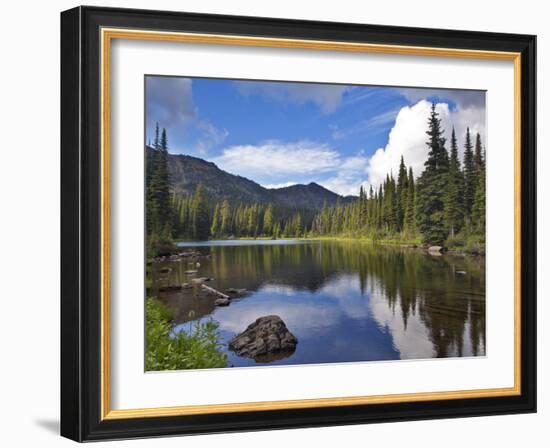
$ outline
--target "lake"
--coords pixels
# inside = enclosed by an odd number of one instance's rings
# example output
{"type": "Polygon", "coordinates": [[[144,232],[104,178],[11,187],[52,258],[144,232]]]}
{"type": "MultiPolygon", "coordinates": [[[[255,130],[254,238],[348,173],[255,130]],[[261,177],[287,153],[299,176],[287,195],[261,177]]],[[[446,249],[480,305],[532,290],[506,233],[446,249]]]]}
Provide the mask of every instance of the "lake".
{"type": "Polygon", "coordinates": [[[175,312],[176,331],[188,331],[197,320],[212,319],[217,322],[230,366],[275,365],[477,356],[485,356],[485,257],[452,255],[433,256],[416,249],[385,246],[353,241],[263,240],[225,240],[218,241],[178,243],[184,250],[193,249],[201,255],[170,262],[154,263],[152,267],[153,292],[175,312]],[[227,348],[227,342],[259,317],[274,314],[280,316],[299,341],[294,353],[281,359],[274,357],[258,361],[238,356],[227,348]],[[160,286],[184,283],[197,276],[213,278],[206,284],[222,292],[230,288],[246,289],[249,293],[232,301],[229,307],[216,307],[213,298],[196,287],[187,290],[157,293],[160,286]]]}

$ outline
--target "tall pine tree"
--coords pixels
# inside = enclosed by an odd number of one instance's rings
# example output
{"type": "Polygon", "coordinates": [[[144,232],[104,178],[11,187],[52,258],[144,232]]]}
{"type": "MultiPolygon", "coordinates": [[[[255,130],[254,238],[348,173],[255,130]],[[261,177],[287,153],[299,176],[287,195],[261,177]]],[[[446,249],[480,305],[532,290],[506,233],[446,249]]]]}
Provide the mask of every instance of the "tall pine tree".
{"type": "Polygon", "coordinates": [[[403,155],[401,156],[396,191],[397,210],[396,217],[396,222],[397,230],[400,231],[403,229],[404,219],[406,208],[408,189],[407,181],[408,183],[407,170],[405,166],[403,155]]]}
{"type": "MultiPolygon", "coordinates": [[[[486,205],[485,206],[486,197],[485,161],[482,152],[480,139],[478,133],[479,147],[479,155],[477,170],[478,170],[476,190],[474,196],[474,200],[472,210],[472,230],[476,233],[485,237],[486,205]]],[[[478,144],[476,140],[476,154],[478,144]]]]}
{"type": "Polygon", "coordinates": [[[272,235],[273,231],[274,224],[274,220],[273,209],[272,204],[269,204],[266,209],[266,210],[264,214],[263,229],[263,233],[266,235],[272,235]]]}
{"type": "Polygon", "coordinates": [[[212,222],[210,228],[210,232],[213,237],[217,237],[220,233],[221,224],[220,211],[220,206],[217,202],[214,209],[214,213],[212,218],[212,222]]]}
{"type": "Polygon", "coordinates": [[[464,214],[466,219],[469,220],[471,215],[475,192],[477,184],[476,173],[476,169],[473,150],[469,128],[467,128],[464,150],[464,214]]]}
{"type": "Polygon", "coordinates": [[[210,234],[210,220],[208,203],[207,202],[203,185],[199,184],[196,189],[193,200],[192,211],[192,221],[194,238],[198,240],[207,240],[210,234]]]}
{"type": "Polygon", "coordinates": [[[477,177],[478,176],[484,168],[483,165],[484,164],[483,157],[483,152],[482,148],[481,137],[479,133],[477,133],[476,136],[475,148],[474,153],[474,161],[476,173],[477,177]]]}
{"type": "Polygon", "coordinates": [[[447,237],[444,209],[444,202],[449,162],[441,127],[441,121],[435,107],[433,102],[428,122],[428,129],[427,134],[429,138],[426,143],[429,148],[428,158],[425,163],[425,170],[419,178],[416,185],[416,223],[425,243],[436,245],[442,245],[447,237]]]}
{"type": "Polygon", "coordinates": [[[405,234],[409,236],[414,234],[415,230],[415,184],[412,167],[409,167],[407,200],[404,222],[404,228],[405,234]]]}
{"type": "Polygon", "coordinates": [[[151,208],[151,231],[157,233],[166,232],[167,226],[171,226],[172,217],[171,183],[168,165],[168,145],[166,129],[163,129],[160,143],[155,137],[156,153],[154,171],[151,176],[149,198],[148,204],[151,208]]]}
{"type": "Polygon", "coordinates": [[[450,236],[453,237],[459,231],[464,219],[463,200],[463,176],[458,155],[458,147],[454,128],[453,127],[451,139],[451,151],[445,199],[445,217],[446,223],[450,236]]]}

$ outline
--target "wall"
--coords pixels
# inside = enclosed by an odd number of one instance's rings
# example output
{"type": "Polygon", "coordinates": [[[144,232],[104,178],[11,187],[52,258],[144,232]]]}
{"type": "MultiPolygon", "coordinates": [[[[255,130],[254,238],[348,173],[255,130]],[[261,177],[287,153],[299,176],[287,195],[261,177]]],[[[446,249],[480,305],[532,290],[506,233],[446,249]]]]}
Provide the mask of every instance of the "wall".
{"type": "MultiPolygon", "coordinates": [[[[69,1],[31,2],[4,2],[2,10],[1,45],[0,121],[3,133],[0,170],[2,218],[0,222],[2,238],[1,255],[3,287],[0,314],[1,353],[0,388],[1,439],[4,446],[68,446],[71,442],[58,437],[59,313],[59,75],[59,11],[78,5],[69,1]]],[[[87,2],[99,5],[309,19],[538,34],[539,124],[538,136],[539,158],[539,230],[549,225],[549,204],[542,206],[544,195],[550,186],[550,176],[543,177],[550,161],[542,146],[546,132],[544,124],[550,120],[548,91],[544,82],[550,57],[545,39],[550,35],[543,2],[525,0],[521,2],[485,2],[465,0],[456,2],[394,0],[390,2],[373,3],[344,0],[333,2],[279,0],[275,2],[206,0],[109,1],[87,2]]],[[[542,230],[539,235],[539,410],[537,415],[493,417],[285,431],[251,433],[123,442],[111,446],[178,446],[183,443],[197,447],[220,446],[296,446],[305,442],[327,447],[343,443],[374,446],[383,443],[393,446],[455,447],[492,445],[501,448],[521,445],[543,446],[549,436],[546,424],[550,423],[547,405],[550,398],[544,379],[547,363],[542,357],[542,347],[550,344],[549,332],[541,328],[540,322],[550,317],[542,301],[548,294],[550,271],[543,265],[550,239],[542,230]]]]}

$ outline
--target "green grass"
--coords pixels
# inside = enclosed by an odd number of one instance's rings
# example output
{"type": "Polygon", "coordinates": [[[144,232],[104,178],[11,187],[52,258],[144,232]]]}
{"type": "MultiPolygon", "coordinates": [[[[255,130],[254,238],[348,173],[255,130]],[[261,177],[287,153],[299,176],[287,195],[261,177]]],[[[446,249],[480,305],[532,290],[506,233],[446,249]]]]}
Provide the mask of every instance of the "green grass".
{"type": "Polygon", "coordinates": [[[227,367],[227,355],[221,352],[221,345],[219,341],[218,324],[211,320],[206,322],[194,324],[189,334],[182,332],[174,333],[171,322],[173,315],[169,308],[154,298],[147,298],[146,303],[146,358],[145,362],[147,371],[194,369],[227,367]]]}
{"type": "Polygon", "coordinates": [[[317,237],[299,238],[295,238],[298,239],[308,240],[331,241],[353,242],[366,243],[373,243],[385,245],[392,245],[413,244],[420,245],[421,243],[420,238],[384,238],[376,239],[369,237],[363,236],[359,237],[349,236],[315,236],[317,237]]]}
{"type": "MultiPolygon", "coordinates": [[[[395,246],[406,245],[411,245],[422,246],[422,241],[419,235],[411,238],[403,237],[397,235],[394,237],[379,237],[375,238],[367,236],[328,235],[326,236],[292,237],[279,237],[278,240],[330,241],[344,242],[365,243],[395,246]]],[[[482,237],[473,235],[466,238],[457,237],[453,239],[448,239],[444,246],[453,251],[476,255],[485,253],[485,245],[482,237]]],[[[243,237],[233,238],[230,240],[273,240],[273,237],[258,236],[260,237],[243,237]]]]}

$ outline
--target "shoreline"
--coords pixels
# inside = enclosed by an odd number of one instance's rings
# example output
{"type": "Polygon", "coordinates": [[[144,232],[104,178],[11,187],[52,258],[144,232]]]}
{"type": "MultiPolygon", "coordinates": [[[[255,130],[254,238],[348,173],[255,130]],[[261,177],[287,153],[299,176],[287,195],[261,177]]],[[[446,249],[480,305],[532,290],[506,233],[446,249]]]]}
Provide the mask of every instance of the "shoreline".
{"type": "MultiPolygon", "coordinates": [[[[366,237],[327,236],[304,237],[277,238],[261,236],[259,237],[220,238],[213,240],[195,241],[202,243],[210,241],[252,241],[256,240],[261,241],[283,241],[287,240],[310,241],[328,241],[367,244],[396,247],[421,251],[427,253],[430,245],[422,244],[418,238],[414,239],[380,239],[376,240],[366,237]]],[[[458,246],[452,249],[442,247],[441,253],[437,254],[432,253],[432,255],[438,255],[442,256],[448,254],[452,255],[485,256],[485,252],[475,252],[466,250],[464,246],[458,246]]],[[[174,240],[175,250],[179,249],[178,242],[195,242],[192,240],[182,239],[174,240]]]]}

